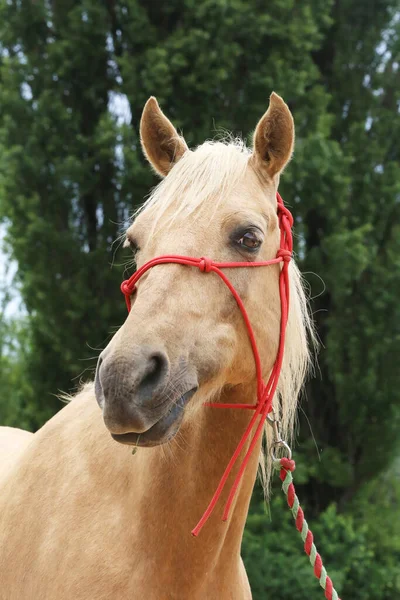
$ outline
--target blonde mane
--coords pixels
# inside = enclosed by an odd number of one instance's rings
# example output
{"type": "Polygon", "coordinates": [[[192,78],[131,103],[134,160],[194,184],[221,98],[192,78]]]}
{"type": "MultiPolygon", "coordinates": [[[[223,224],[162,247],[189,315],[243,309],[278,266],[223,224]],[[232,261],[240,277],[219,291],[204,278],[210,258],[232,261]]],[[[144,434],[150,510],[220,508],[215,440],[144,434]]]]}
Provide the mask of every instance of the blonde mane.
{"type": "MultiPolygon", "coordinates": [[[[242,139],[229,136],[219,141],[207,141],[192,151],[187,151],[174,166],[169,176],[161,181],[153,190],[146,202],[138,210],[134,216],[144,211],[151,211],[152,219],[152,228],[151,235],[156,235],[162,217],[168,214],[168,218],[163,220],[163,226],[169,226],[180,216],[188,216],[194,213],[201,214],[203,209],[209,210],[211,200],[213,205],[210,215],[211,220],[226,195],[238,184],[247,168],[251,151],[242,139]]],[[[282,438],[292,443],[297,406],[300,393],[311,364],[311,349],[316,346],[316,339],[301,274],[293,259],[289,267],[290,279],[290,306],[283,365],[274,402],[275,415],[280,415],[282,438]]],[[[269,453],[262,450],[260,460],[260,474],[265,492],[268,493],[271,471],[271,463],[269,453]]],[[[265,432],[267,449],[270,442],[270,428],[266,423],[265,432]]]]}
{"type": "MultiPolygon", "coordinates": [[[[302,388],[307,375],[312,365],[312,354],[317,345],[316,336],[303,281],[302,276],[294,260],[289,264],[290,290],[290,296],[289,317],[286,332],[284,358],[276,395],[273,403],[275,414],[280,416],[281,423],[280,430],[282,438],[292,445],[297,406],[302,388]]],[[[271,439],[271,428],[267,423],[265,427],[266,447],[266,452],[261,451],[260,464],[260,473],[265,493],[268,494],[272,465],[269,450],[271,439]]]]}

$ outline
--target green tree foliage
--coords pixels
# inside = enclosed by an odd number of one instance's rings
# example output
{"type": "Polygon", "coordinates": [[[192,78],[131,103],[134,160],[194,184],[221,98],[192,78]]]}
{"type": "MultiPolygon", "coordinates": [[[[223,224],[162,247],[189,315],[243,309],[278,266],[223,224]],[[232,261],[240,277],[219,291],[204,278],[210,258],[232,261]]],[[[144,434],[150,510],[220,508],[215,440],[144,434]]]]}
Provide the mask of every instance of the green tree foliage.
{"type": "Polygon", "coordinates": [[[290,175],[300,183],[302,230],[305,242],[305,270],[321,274],[327,288],[312,304],[318,328],[324,347],[320,360],[321,376],[312,381],[308,389],[308,400],[304,406],[318,444],[322,451],[320,464],[316,464],[315,451],[310,442],[303,444],[304,462],[313,465],[309,473],[313,478],[307,491],[316,509],[325,506],[333,497],[343,506],[365,482],[372,478],[395,457],[399,449],[398,429],[400,424],[400,372],[397,365],[400,354],[400,307],[398,301],[400,286],[400,153],[397,139],[400,132],[399,95],[400,23],[395,3],[348,0],[333,7],[333,23],[314,59],[329,97],[328,111],[330,116],[329,145],[319,135],[300,143],[299,151],[308,166],[303,170],[297,169],[303,160],[295,160],[290,175]]]}
{"type": "Polygon", "coordinates": [[[14,319],[6,312],[11,300],[9,291],[1,284],[0,289],[0,411],[2,424],[28,429],[30,425],[30,410],[34,415],[36,408],[35,399],[31,385],[25,374],[26,361],[31,349],[29,337],[30,333],[29,325],[22,318],[14,319]]]}
{"type": "MultiPolygon", "coordinates": [[[[310,523],[319,552],[341,598],[350,598],[354,600],[393,600],[400,597],[400,527],[391,525],[391,531],[385,523],[393,523],[393,511],[397,509],[394,503],[383,503],[374,513],[369,504],[373,494],[381,496],[383,486],[385,493],[398,503],[400,499],[400,487],[398,481],[394,486],[392,481],[379,480],[379,484],[372,484],[358,500],[356,514],[340,514],[333,503],[321,512],[317,521],[310,523]]],[[[261,495],[254,494],[252,509],[249,516],[243,542],[243,557],[252,585],[253,595],[256,600],[275,597],[281,600],[319,600],[324,596],[318,581],[313,575],[308,558],[304,552],[301,538],[295,527],[293,519],[282,493],[276,488],[268,513],[262,500],[257,500],[261,495]]]]}
{"type": "Polygon", "coordinates": [[[25,371],[31,348],[29,341],[30,330],[27,323],[16,321],[5,320],[0,316],[0,386],[1,390],[0,401],[0,410],[3,424],[24,429],[29,429],[32,423],[36,418],[37,405],[33,391],[25,371]]]}
{"type": "MultiPolygon", "coordinates": [[[[0,403],[1,421],[36,428],[61,404],[53,398],[59,389],[71,390],[94,352],[89,346],[100,347],[125,315],[118,287],[122,274],[119,251],[112,268],[120,226],[156,181],[141,157],[137,127],[145,100],[153,93],[192,146],[225,129],[248,135],[267,106],[269,92],[274,89],[288,101],[296,120],[297,142],[294,159],[282,179],[281,192],[296,216],[297,256],[311,288],[313,310],[322,347],[316,378],[310,382],[303,405],[297,450],[299,491],[316,523],[324,553],[348,598],[368,597],[362,577],[375,577],[368,596],[383,600],[398,597],[398,574],[387,555],[398,556],[400,533],[372,526],[370,520],[381,523],[384,517],[362,498],[399,498],[380,478],[398,453],[400,409],[399,330],[400,253],[399,78],[399,14],[396,0],[269,0],[173,0],[163,3],[152,0],[62,0],[56,3],[26,0],[0,0],[0,215],[8,229],[9,254],[18,264],[17,279],[29,317],[12,352],[9,348],[10,332],[2,329],[3,350],[0,377],[7,391],[0,403]],[[109,106],[120,107],[127,100],[131,117],[122,121],[109,106]]],[[[282,600],[321,593],[302,581],[307,566],[298,556],[297,535],[281,517],[271,525],[255,502],[244,544],[256,599],[273,592],[282,600]],[[283,560],[297,566],[287,578],[286,597],[281,590],[283,560]]],[[[283,510],[279,500],[273,501],[274,513],[283,510]]]]}
{"type": "Polygon", "coordinates": [[[86,6],[71,2],[61,3],[51,9],[40,3],[27,2],[3,2],[0,9],[2,64],[0,79],[1,91],[1,212],[7,218],[12,255],[18,262],[18,278],[30,319],[32,346],[25,375],[32,385],[37,399],[37,412],[30,425],[36,427],[62,405],[53,397],[60,389],[71,390],[74,380],[88,365],[81,360],[96,354],[87,344],[98,346],[107,338],[111,327],[122,320],[122,306],[118,291],[119,274],[109,269],[113,258],[111,249],[129,204],[126,195],[121,199],[122,159],[118,158],[118,143],[123,134],[108,111],[108,95],[114,84],[106,43],[108,22],[106,10],[95,3],[86,6]]]}

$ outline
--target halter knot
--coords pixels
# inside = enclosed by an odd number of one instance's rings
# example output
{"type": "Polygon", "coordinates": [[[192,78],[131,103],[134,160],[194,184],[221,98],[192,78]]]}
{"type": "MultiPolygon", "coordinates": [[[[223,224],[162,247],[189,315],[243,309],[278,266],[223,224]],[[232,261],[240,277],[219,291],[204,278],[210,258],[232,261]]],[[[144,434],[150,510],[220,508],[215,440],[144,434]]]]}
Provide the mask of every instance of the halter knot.
{"type": "Polygon", "coordinates": [[[122,282],[120,288],[122,292],[125,296],[129,296],[132,295],[136,288],[136,286],[134,285],[132,286],[130,285],[128,280],[126,280],[122,282]]]}
{"type": "Polygon", "coordinates": [[[213,262],[211,259],[205,257],[201,257],[198,265],[201,272],[209,273],[212,270],[213,262]]]}
{"type": "Polygon", "coordinates": [[[294,471],[296,467],[295,462],[294,460],[284,457],[280,459],[280,466],[286,470],[292,472],[294,471]]]}
{"type": "Polygon", "coordinates": [[[292,254],[290,250],[282,248],[280,248],[277,253],[276,257],[278,258],[282,258],[284,262],[290,262],[291,258],[292,258],[292,254]]]}
{"type": "Polygon", "coordinates": [[[294,222],[293,216],[292,215],[289,209],[282,203],[278,202],[278,206],[277,207],[278,213],[280,213],[281,218],[286,217],[289,222],[289,226],[292,227],[294,222]]]}

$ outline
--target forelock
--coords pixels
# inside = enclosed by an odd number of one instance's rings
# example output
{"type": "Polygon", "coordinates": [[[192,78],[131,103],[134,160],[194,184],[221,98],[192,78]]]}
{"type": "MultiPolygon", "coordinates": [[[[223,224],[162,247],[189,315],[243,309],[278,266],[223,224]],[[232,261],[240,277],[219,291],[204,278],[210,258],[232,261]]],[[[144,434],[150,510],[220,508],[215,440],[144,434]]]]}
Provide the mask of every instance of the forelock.
{"type": "Polygon", "coordinates": [[[187,216],[195,212],[200,212],[204,209],[209,210],[211,205],[214,213],[225,196],[231,192],[243,177],[246,170],[251,152],[241,139],[229,138],[221,141],[207,141],[192,151],[186,152],[163,181],[155,187],[147,200],[139,209],[134,216],[146,211],[152,211],[153,234],[156,230],[161,219],[168,213],[168,220],[163,219],[163,227],[171,223],[181,216],[187,216]]]}

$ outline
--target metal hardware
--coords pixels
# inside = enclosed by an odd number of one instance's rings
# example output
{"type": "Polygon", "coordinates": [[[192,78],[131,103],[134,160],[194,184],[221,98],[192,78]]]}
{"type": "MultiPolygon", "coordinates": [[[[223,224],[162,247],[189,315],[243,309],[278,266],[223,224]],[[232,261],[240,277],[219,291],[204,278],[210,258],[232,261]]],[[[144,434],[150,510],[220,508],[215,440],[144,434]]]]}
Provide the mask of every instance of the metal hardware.
{"type": "Polygon", "coordinates": [[[275,418],[274,410],[272,411],[273,417],[267,414],[267,421],[272,428],[273,432],[273,441],[270,448],[270,452],[272,460],[277,460],[275,452],[278,448],[283,448],[287,453],[287,458],[291,459],[292,453],[290,446],[288,445],[286,441],[282,440],[279,429],[279,420],[275,418]]]}

